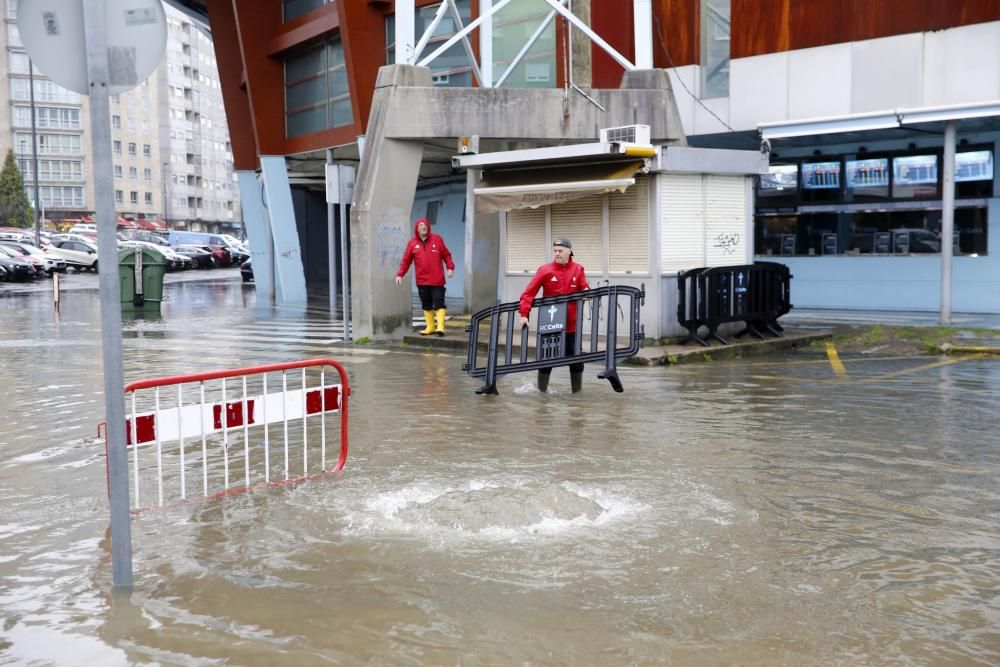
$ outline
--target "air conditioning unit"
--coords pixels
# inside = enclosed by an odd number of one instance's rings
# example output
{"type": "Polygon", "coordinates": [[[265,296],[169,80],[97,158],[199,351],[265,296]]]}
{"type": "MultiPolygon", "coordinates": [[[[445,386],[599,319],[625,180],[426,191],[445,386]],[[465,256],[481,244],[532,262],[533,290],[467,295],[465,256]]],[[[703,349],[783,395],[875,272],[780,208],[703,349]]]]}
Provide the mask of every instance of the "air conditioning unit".
{"type": "Polygon", "coordinates": [[[634,144],[647,146],[650,145],[650,127],[647,125],[632,125],[619,127],[600,129],[600,141],[603,143],[613,143],[634,144]]]}

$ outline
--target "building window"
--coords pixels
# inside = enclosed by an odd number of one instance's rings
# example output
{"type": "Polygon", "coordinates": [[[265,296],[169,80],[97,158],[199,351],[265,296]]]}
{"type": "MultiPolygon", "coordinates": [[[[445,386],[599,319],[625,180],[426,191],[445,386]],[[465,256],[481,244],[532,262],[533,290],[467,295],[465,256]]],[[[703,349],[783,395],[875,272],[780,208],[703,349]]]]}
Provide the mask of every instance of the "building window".
{"type": "Polygon", "coordinates": [[[144,195],[144,201],[147,206],[149,206],[153,205],[153,194],[150,192],[146,192],[144,195]]]}
{"type": "Polygon", "coordinates": [[[129,167],[129,178],[132,180],[137,180],[138,177],[137,168],[133,166],[129,167]]]}
{"type": "MultiPolygon", "coordinates": [[[[38,154],[55,155],[82,155],[81,135],[45,133],[36,133],[38,154]]],[[[16,153],[24,154],[31,153],[32,147],[31,132],[16,132],[14,148],[16,153]]]]}
{"type": "Polygon", "coordinates": [[[115,190],[115,202],[118,203],[123,203],[123,191],[121,190],[115,190]]]}
{"type": "MultiPolygon", "coordinates": [[[[430,63],[434,86],[467,87],[472,86],[473,78],[471,65],[462,42],[458,42],[430,63]]],[[[424,50],[422,56],[429,55],[457,32],[458,28],[449,11],[441,20],[424,50]]],[[[440,7],[440,3],[415,9],[415,35],[417,40],[426,31],[440,7]]],[[[391,13],[386,19],[387,64],[395,64],[395,16],[391,13]]],[[[463,25],[468,25],[471,19],[471,0],[457,0],[457,6],[463,25]]],[[[494,37],[494,45],[501,43],[504,38],[501,34],[494,37]]],[[[533,26],[537,27],[537,20],[533,26]]]]}
{"type": "Polygon", "coordinates": [[[147,168],[144,168],[143,173],[144,180],[149,181],[153,180],[152,179],[152,174],[151,169],[147,168]]]}
{"type": "Polygon", "coordinates": [[[120,155],[122,152],[122,142],[119,140],[113,140],[113,153],[120,155]]]}
{"type": "Polygon", "coordinates": [[[128,151],[129,155],[135,156],[137,153],[137,146],[135,142],[129,142],[128,145],[128,151]]]}
{"type": "MultiPolygon", "coordinates": [[[[494,36],[493,43],[494,65],[494,84],[505,74],[514,58],[533,34],[548,12],[549,6],[538,3],[513,2],[502,9],[494,16],[494,36]]],[[[501,85],[513,88],[542,88],[556,86],[556,41],[555,22],[551,22],[501,85]]]]}
{"type": "Polygon", "coordinates": [[[315,9],[327,4],[327,0],[283,0],[284,14],[284,21],[289,22],[315,9]]]}
{"type": "Polygon", "coordinates": [[[702,98],[709,99],[729,96],[730,45],[730,16],[731,4],[730,0],[702,0],[702,18],[701,25],[705,28],[702,32],[702,98]]]}
{"type": "Polygon", "coordinates": [[[122,178],[123,176],[123,169],[121,165],[120,165],[115,164],[113,168],[114,170],[114,177],[117,178],[122,178]]]}
{"type": "MultiPolygon", "coordinates": [[[[943,155],[941,149],[920,149],[903,152],[852,154],[804,158],[770,166],[768,174],[761,177],[757,190],[755,230],[757,254],[766,256],[889,255],[936,254],[941,252],[941,176],[938,169],[943,155]]],[[[955,255],[979,256],[987,253],[987,202],[994,194],[994,158],[990,145],[964,147],[955,158],[955,206],[953,249],[955,255]]]]}
{"type": "MultiPolygon", "coordinates": [[[[44,129],[81,129],[80,120],[80,110],[70,108],[36,107],[35,112],[35,123],[37,128],[44,129]]],[[[14,106],[14,126],[27,128],[31,128],[31,106],[14,106]]]]}
{"type": "Polygon", "coordinates": [[[130,203],[134,204],[138,204],[138,192],[136,191],[131,191],[130,194],[130,203]]]}
{"type": "Polygon", "coordinates": [[[121,115],[112,115],[112,124],[113,128],[117,129],[121,129],[121,115]]]}
{"type": "Polygon", "coordinates": [[[149,144],[143,144],[143,156],[146,157],[151,157],[151,145],[149,144]]]}
{"type": "Polygon", "coordinates": [[[338,37],[317,47],[290,56],[285,59],[286,136],[293,137],[354,123],[342,44],[338,37]]]}

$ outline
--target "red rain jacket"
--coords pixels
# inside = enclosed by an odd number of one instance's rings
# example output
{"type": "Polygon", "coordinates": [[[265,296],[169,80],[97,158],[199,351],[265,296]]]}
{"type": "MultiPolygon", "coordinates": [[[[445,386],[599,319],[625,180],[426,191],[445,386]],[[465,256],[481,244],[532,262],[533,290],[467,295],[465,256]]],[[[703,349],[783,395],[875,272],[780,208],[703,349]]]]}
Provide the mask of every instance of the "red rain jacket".
{"type": "MultiPolygon", "coordinates": [[[[589,289],[584,269],[581,265],[573,261],[572,256],[565,265],[561,265],[555,262],[551,262],[540,267],[520,297],[519,313],[525,317],[529,315],[533,301],[541,286],[543,293],[543,297],[574,293],[589,289]]],[[[570,302],[567,308],[567,333],[575,333],[577,322],[576,303],[570,302]]]]}
{"type": "Polygon", "coordinates": [[[451,254],[441,237],[435,233],[429,232],[426,240],[421,241],[417,232],[417,226],[423,222],[430,226],[426,219],[420,218],[414,224],[414,237],[410,239],[405,250],[397,275],[400,279],[405,275],[412,262],[415,266],[416,285],[421,286],[445,286],[445,273],[442,267],[442,261],[450,271],[455,269],[451,254]]]}

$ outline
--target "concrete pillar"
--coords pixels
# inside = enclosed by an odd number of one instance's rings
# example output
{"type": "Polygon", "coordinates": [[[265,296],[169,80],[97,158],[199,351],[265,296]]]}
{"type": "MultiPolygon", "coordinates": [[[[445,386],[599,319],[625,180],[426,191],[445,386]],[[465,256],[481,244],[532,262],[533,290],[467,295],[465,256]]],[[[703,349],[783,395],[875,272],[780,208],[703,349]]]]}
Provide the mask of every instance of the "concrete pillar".
{"type": "Polygon", "coordinates": [[[396,107],[407,108],[398,99],[401,87],[432,87],[430,68],[407,65],[391,65],[379,69],[365,144],[358,172],[350,215],[352,287],[351,296],[353,339],[370,338],[374,340],[400,339],[411,328],[412,318],[409,286],[394,284],[395,273],[412,232],[411,211],[423,153],[423,142],[386,138],[386,132],[391,114],[396,107]]]}
{"type": "Polygon", "coordinates": [[[283,156],[261,156],[260,161],[265,197],[266,214],[274,246],[275,300],[277,304],[306,304],[307,298],[304,270],[285,160],[283,156]]]}
{"type": "Polygon", "coordinates": [[[464,304],[466,313],[474,313],[497,302],[499,273],[504,261],[500,256],[499,213],[479,214],[475,213],[475,196],[473,190],[481,179],[481,170],[469,169],[467,175],[466,202],[466,227],[464,275],[464,304]]]}
{"type": "Polygon", "coordinates": [[[240,201],[251,252],[255,286],[258,304],[270,304],[274,302],[275,293],[274,286],[274,261],[273,242],[263,203],[263,186],[252,171],[237,171],[240,190],[240,201]]]}

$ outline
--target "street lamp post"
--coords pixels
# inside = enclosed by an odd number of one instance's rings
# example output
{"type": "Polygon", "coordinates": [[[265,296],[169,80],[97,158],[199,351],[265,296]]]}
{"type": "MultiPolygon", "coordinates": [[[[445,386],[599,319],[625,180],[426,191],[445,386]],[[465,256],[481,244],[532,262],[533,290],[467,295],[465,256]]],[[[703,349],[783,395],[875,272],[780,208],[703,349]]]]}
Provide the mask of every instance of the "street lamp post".
{"type": "Polygon", "coordinates": [[[161,171],[161,182],[163,203],[164,219],[164,223],[169,230],[169,196],[167,183],[168,171],[168,167],[169,163],[163,161],[161,171]]]}
{"type": "Polygon", "coordinates": [[[41,247],[40,229],[41,221],[40,215],[41,207],[41,195],[39,185],[38,160],[37,147],[36,124],[36,111],[34,89],[33,64],[31,58],[28,59],[29,77],[29,88],[31,115],[31,124],[32,146],[33,165],[32,170],[33,175],[34,193],[35,240],[36,246],[41,247]]]}

